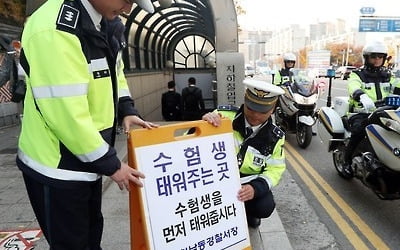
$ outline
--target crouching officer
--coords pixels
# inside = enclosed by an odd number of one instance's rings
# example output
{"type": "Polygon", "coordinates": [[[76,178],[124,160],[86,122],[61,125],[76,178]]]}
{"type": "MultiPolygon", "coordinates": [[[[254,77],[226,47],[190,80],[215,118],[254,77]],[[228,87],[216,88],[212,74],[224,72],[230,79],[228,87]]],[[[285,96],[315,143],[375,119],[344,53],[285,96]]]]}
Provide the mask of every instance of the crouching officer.
{"type": "Polygon", "coordinates": [[[220,106],[213,112],[205,114],[202,118],[215,126],[220,126],[222,116],[232,120],[233,132],[236,148],[238,164],[240,172],[242,186],[237,195],[239,200],[245,202],[245,207],[248,225],[254,228],[258,227],[261,221],[260,218],[268,218],[275,208],[275,204],[271,188],[277,185],[282,175],[286,168],[285,162],[284,145],[285,135],[283,131],[273,124],[271,116],[278,98],[278,96],[285,92],[279,87],[267,82],[249,79],[244,81],[246,88],[244,99],[245,101],[240,108],[232,106],[220,106]]]}

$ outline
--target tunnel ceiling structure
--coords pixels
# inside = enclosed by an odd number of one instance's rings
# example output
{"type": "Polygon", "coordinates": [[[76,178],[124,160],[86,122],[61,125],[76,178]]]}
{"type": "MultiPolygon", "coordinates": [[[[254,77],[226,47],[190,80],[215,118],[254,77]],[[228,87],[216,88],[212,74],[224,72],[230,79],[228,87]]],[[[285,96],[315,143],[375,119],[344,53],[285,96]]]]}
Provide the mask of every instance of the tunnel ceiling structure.
{"type": "Polygon", "coordinates": [[[126,24],[125,36],[127,40],[127,48],[124,50],[123,57],[126,70],[148,70],[161,69],[166,67],[167,62],[173,63],[176,62],[174,54],[179,55],[187,59],[193,53],[201,57],[206,62],[211,60],[215,60],[215,36],[214,18],[209,0],[152,0],[155,10],[152,14],[147,12],[134,3],[130,14],[121,16],[122,22],[126,24]],[[171,2],[170,7],[163,7],[165,2],[171,2]],[[180,43],[181,51],[175,49],[180,43]]]}
{"type": "MultiPolygon", "coordinates": [[[[134,3],[130,14],[119,15],[126,27],[125,34],[127,45],[123,52],[123,60],[127,71],[161,70],[167,67],[179,67],[188,68],[188,61],[196,67],[215,67],[216,59],[216,52],[238,52],[237,16],[233,0],[150,0],[155,10],[152,14],[147,12],[134,3]],[[177,61],[177,57],[181,57],[181,62],[177,61]]],[[[30,15],[47,0],[26,0],[26,15],[30,15]]]]}

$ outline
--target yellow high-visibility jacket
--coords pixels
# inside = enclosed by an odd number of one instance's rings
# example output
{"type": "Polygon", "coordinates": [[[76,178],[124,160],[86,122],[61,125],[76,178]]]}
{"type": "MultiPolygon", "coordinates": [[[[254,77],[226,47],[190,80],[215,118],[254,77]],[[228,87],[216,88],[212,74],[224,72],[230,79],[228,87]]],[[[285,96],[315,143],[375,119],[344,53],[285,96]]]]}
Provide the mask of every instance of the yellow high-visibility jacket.
{"type": "MultiPolygon", "coordinates": [[[[43,4],[28,20],[23,32],[21,62],[27,74],[27,89],[24,105],[24,115],[18,148],[17,164],[22,171],[47,181],[96,181],[102,174],[111,175],[120,168],[120,162],[113,147],[118,116],[121,120],[125,115],[137,115],[123,72],[123,65],[120,54],[121,50],[119,37],[113,36],[110,29],[101,32],[97,31],[85,9],[79,1],[50,0],[43,4]]],[[[106,28],[110,23],[103,22],[101,27],[106,28]]]]}
{"type": "Polygon", "coordinates": [[[245,125],[243,109],[243,104],[240,109],[234,108],[231,106],[220,106],[215,112],[221,113],[222,116],[231,119],[234,132],[234,136],[236,151],[238,154],[238,164],[240,169],[241,183],[243,184],[248,183],[253,186],[255,193],[255,197],[262,195],[267,191],[278,184],[286,168],[284,148],[285,135],[283,131],[273,124],[271,118],[257,131],[255,136],[249,139],[244,143],[246,137],[245,132],[245,125]],[[243,153],[240,153],[243,146],[243,153]],[[267,190],[265,185],[268,185],[267,190]]]}
{"type": "Polygon", "coordinates": [[[277,71],[275,75],[274,76],[273,84],[278,85],[285,84],[283,83],[289,82],[293,82],[293,72],[289,71],[291,70],[289,69],[282,68],[281,70],[277,71]]]}
{"type": "Polygon", "coordinates": [[[348,92],[350,96],[350,110],[362,107],[359,101],[361,94],[366,94],[375,102],[381,100],[386,97],[390,94],[394,92],[395,93],[399,91],[400,87],[400,81],[390,74],[390,72],[384,70],[375,72],[370,72],[365,69],[355,71],[351,72],[348,79],[348,92]]]}

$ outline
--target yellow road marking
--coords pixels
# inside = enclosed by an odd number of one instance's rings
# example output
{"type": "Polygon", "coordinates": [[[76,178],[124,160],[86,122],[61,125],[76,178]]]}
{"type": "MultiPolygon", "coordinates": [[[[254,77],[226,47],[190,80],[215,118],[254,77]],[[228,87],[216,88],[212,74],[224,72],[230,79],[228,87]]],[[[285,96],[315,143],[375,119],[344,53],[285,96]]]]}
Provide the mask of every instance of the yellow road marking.
{"type": "Polygon", "coordinates": [[[379,236],[374,233],[373,231],[357,214],[333,189],[313,168],[289,143],[285,143],[285,147],[287,150],[287,159],[315,196],[333,220],[355,248],[356,249],[369,249],[352,228],[343,218],[327,198],[320,190],[320,189],[308,175],[312,176],[316,183],[323,189],[350,220],[370,242],[376,249],[390,249],[379,236]]]}

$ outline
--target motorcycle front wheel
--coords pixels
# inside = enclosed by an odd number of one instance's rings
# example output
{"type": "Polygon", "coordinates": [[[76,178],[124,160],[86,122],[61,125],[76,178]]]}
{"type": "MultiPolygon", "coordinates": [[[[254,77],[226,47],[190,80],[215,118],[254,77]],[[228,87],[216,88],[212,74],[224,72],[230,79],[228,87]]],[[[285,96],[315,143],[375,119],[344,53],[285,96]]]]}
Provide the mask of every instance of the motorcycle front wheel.
{"type": "Polygon", "coordinates": [[[302,124],[298,124],[296,133],[296,137],[298,145],[302,148],[307,148],[311,142],[312,136],[312,128],[313,127],[302,124]]]}
{"type": "Polygon", "coordinates": [[[345,179],[351,179],[353,176],[353,172],[350,166],[347,166],[345,159],[345,152],[346,148],[343,146],[334,150],[332,155],[335,168],[340,176],[345,179]]]}

